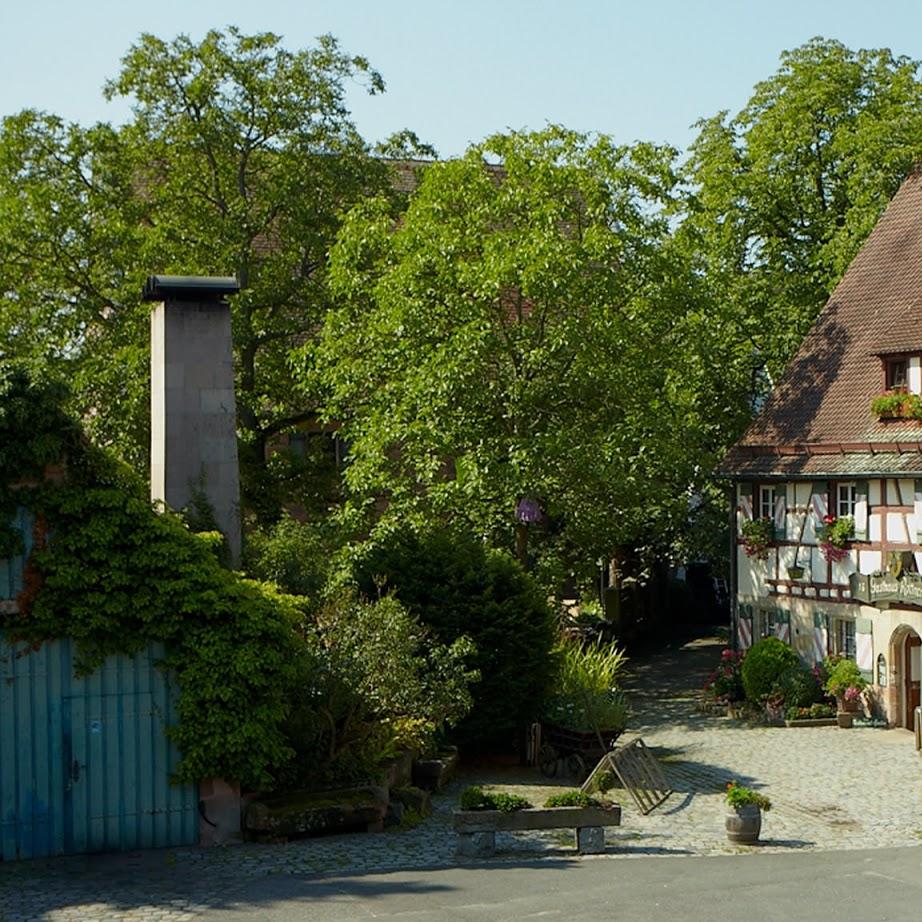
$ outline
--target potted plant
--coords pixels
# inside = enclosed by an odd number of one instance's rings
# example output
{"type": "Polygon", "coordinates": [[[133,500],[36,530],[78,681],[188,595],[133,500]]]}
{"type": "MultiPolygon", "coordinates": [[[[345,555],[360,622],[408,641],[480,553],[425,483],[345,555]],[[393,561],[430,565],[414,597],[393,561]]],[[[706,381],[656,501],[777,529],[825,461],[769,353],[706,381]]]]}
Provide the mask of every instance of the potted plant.
{"type": "Polygon", "coordinates": [[[774,522],[770,517],[744,519],[741,528],[741,534],[744,550],[748,557],[759,559],[766,559],[774,536],[774,522]]]}
{"type": "Polygon", "coordinates": [[[828,561],[839,561],[847,556],[849,541],[854,535],[854,519],[850,516],[837,517],[829,514],[824,516],[823,523],[817,530],[817,537],[824,556],[828,561]]]}
{"type": "Polygon", "coordinates": [[[855,661],[842,657],[836,656],[827,658],[824,664],[827,671],[827,678],[823,689],[837,701],[839,726],[843,728],[852,726],[852,716],[860,710],[862,692],[868,686],[855,661]]]}
{"type": "Polygon", "coordinates": [[[730,810],[724,822],[728,839],[735,844],[753,844],[758,841],[761,829],[761,812],[771,810],[771,801],[764,795],[731,781],[727,784],[726,801],[730,810]]]}

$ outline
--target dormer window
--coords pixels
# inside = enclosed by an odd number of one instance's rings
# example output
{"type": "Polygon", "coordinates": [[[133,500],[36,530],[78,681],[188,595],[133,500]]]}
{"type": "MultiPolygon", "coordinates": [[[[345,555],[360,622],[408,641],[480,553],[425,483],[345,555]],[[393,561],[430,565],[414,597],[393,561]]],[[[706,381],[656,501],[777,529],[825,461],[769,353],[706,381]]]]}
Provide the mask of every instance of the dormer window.
{"type": "Polygon", "coordinates": [[[885,386],[887,390],[906,390],[908,385],[908,362],[906,358],[885,359],[885,386]]]}

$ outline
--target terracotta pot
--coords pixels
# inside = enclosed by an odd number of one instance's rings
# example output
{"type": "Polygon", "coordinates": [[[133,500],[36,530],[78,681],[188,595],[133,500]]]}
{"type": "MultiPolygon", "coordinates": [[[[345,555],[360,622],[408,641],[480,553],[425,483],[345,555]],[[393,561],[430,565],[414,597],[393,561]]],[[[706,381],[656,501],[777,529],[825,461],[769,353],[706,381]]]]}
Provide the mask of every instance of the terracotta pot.
{"type": "Polygon", "coordinates": [[[859,712],[860,708],[860,698],[850,699],[852,700],[847,699],[843,696],[837,696],[837,710],[842,713],[855,714],[859,712]]]}
{"type": "Polygon", "coordinates": [[[754,804],[750,804],[735,808],[731,808],[726,817],[725,824],[727,836],[729,841],[736,844],[755,844],[759,839],[762,818],[760,806],[754,804]]]}

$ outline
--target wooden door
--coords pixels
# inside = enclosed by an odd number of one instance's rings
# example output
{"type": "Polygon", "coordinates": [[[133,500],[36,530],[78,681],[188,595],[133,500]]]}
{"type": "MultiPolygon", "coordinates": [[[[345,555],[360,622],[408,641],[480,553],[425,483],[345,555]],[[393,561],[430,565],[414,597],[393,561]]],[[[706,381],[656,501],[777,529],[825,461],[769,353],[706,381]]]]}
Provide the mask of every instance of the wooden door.
{"type": "Polygon", "coordinates": [[[904,664],[906,709],[905,716],[905,728],[914,729],[914,711],[922,702],[920,698],[920,686],[922,678],[922,638],[914,633],[906,637],[905,648],[905,659],[904,664]]]}

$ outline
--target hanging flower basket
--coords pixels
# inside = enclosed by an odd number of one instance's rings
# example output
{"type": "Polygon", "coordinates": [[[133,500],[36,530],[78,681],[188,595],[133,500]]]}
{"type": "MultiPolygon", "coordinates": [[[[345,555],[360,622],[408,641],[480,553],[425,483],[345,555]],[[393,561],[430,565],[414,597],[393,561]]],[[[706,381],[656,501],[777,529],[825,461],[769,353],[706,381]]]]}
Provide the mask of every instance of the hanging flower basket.
{"type": "Polygon", "coordinates": [[[748,519],[744,520],[741,527],[741,535],[745,553],[751,558],[766,559],[774,536],[774,523],[772,519],[765,517],[764,518],[748,519]]]}
{"type": "Polygon", "coordinates": [[[854,534],[854,519],[850,516],[837,517],[832,515],[826,515],[823,520],[823,524],[817,531],[817,536],[821,550],[827,561],[839,561],[848,556],[849,543],[854,534]]]}

